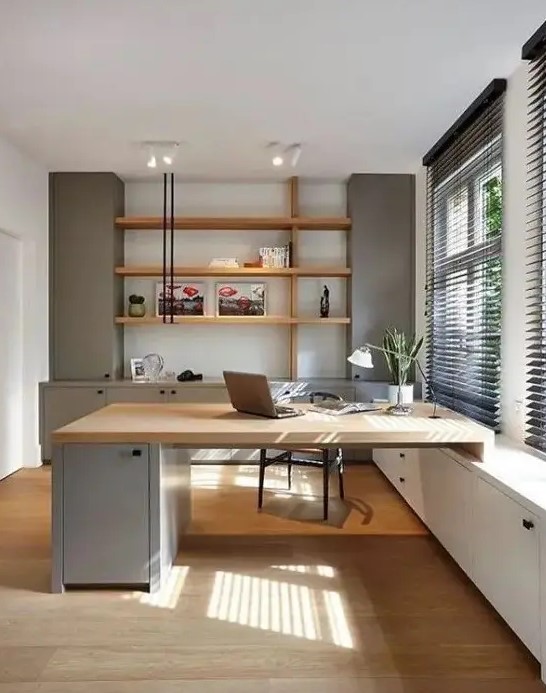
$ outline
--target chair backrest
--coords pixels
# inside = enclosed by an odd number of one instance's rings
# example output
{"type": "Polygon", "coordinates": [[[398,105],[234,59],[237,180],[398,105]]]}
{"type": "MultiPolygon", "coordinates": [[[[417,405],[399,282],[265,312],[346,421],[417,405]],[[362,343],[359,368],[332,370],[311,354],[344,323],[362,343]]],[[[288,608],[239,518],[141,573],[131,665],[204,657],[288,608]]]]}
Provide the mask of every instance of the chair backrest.
{"type": "Polygon", "coordinates": [[[328,399],[338,401],[342,401],[342,397],[336,394],[330,392],[324,391],[311,391],[302,394],[302,397],[308,399],[309,403],[314,404],[318,400],[324,401],[328,399]]]}

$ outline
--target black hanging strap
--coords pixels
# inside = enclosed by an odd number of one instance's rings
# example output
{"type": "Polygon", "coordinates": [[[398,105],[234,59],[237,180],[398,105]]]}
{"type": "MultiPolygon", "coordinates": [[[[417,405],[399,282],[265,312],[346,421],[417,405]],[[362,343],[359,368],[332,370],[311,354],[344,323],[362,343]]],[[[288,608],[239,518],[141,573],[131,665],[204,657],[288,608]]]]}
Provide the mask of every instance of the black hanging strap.
{"type": "Polygon", "coordinates": [[[174,173],[170,173],[171,194],[170,201],[170,230],[171,234],[170,243],[170,274],[171,294],[170,311],[171,323],[174,323],[174,297],[173,293],[174,279],[174,206],[175,202],[174,179],[174,173]]]}
{"type": "Polygon", "coordinates": [[[163,241],[162,239],[163,247],[162,246],[163,254],[163,264],[162,268],[163,272],[163,308],[162,315],[163,323],[166,323],[167,301],[167,175],[165,172],[163,175],[163,241]]]}

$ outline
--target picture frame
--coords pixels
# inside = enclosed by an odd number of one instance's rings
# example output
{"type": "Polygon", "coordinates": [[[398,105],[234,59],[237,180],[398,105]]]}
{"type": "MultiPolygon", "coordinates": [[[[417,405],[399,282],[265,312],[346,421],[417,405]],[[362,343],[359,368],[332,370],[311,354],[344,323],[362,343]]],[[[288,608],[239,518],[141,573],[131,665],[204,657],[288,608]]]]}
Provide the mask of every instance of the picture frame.
{"type": "Polygon", "coordinates": [[[204,283],[187,281],[182,281],[184,280],[166,284],[166,298],[163,294],[163,282],[156,282],[155,299],[155,313],[157,317],[163,316],[165,310],[167,315],[170,315],[170,298],[172,295],[173,307],[173,315],[178,316],[203,316],[205,313],[205,288],[204,283]]]}
{"type": "Polygon", "coordinates": [[[146,377],[144,364],[144,360],[141,358],[130,358],[131,372],[131,377],[134,382],[142,382],[146,381],[146,377]]]}
{"type": "Polygon", "coordinates": [[[265,283],[261,282],[221,282],[216,284],[216,315],[221,316],[258,317],[266,315],[266,300],[267,288],[265,283]]]}

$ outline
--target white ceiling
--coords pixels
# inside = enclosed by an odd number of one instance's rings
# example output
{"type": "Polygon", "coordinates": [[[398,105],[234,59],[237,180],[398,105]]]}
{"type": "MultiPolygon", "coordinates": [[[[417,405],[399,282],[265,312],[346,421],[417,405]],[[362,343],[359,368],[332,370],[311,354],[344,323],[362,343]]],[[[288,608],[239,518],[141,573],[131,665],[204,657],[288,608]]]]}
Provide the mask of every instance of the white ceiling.
{"type": "Polygon", "coordinates": [[[273,171],[264,149],[267,141],[302,142],[304,147],[297,174],[342,179],[352,172],[413,172],[424,153],[493,77],[507,77],[518,65],[521,45],[546,18],[545,0],[0,0],[0,133],[55,170],[112,170],[127,178],[148,174],[137,141],[169,139],[185,140],[175,170],[189,177],[272,177],[273,171]]]}

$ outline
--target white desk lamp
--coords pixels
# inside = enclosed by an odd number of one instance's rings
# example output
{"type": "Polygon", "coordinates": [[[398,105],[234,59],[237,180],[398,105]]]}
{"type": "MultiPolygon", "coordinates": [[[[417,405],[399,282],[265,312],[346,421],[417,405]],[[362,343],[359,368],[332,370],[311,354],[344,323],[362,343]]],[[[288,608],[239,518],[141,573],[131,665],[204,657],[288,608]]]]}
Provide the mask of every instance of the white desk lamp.
{"type": "MultiPolygon", "coordinates": [[[[441,418],[436,414],[437,406],[437,401],[432,386],[423,371],[418,360],[413,357],[376,346],[367,342],[364,346],[356,348],[347,360],[353,365],[364,368],[373,368],[373,364],[372,355],[370,350],[374,349],[385,354],[393,354],[399,357],[398,362],[400,365],[400,357],[407,358],[415,362],[425,382],[429,388],[431,397],[433,404],[433,413],[428,417],[434,419],[441,418]]],[[[401,378],[399,376],[398,381],[397,403],[386,410],[388,414],[400,416],[406,416],[412,414],[413,408],[402,403],[401,383],[400,382],[401,378]]]]}

